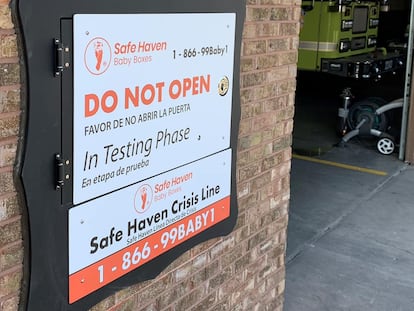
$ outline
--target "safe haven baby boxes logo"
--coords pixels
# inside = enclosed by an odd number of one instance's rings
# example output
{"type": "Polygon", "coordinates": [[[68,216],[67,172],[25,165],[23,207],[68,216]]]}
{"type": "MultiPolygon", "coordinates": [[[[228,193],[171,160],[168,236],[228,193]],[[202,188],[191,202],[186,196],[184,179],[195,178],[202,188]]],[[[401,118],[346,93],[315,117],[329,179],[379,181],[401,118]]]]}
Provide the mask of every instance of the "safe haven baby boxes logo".
{"type": "Polygon", "coordinates": [[[150,207],[152,202],[153,193],[152,189],[149,185],[145,184],[141,186],[140,186],[135,195],[134,202],[134,207],[136,212],[141,214],[142,213],[146,212],[150,207]]]}
{"type": "Polygon", "coordinates": [[[112,55],[111,47],[107,40],[101,37],[96,37],[91,40],[86,47],[85,52],[84,59],[85,65],[87,69],[91,74],[96,75],[100,75],[107,71],[111,63],[112,55]]]}
{"type": "Polygon", "coordinates": [[[125,43],[117,42],[111,47],[111,45],[105,38],[99,37],[94,37],[86,46],[84,58],[85,66],[90,73],[94,75],[100,75],[106,72],[110,65],[117,66],[130,66],[133,64],[147,63],[152,62],[153,58],[152,52],[165,51],[167,50],[167,42],[163,41],[154,42],[140,41],[135,42],[129,41],[125,43]]]}

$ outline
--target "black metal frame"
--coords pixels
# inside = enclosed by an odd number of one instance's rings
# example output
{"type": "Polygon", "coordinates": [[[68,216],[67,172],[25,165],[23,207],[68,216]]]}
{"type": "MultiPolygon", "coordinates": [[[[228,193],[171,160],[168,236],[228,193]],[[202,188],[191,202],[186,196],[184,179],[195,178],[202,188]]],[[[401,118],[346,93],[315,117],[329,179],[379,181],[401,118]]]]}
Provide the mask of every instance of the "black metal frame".
{"type": "Polygon", "coordinates": [[[208,1],[182,0],[173,1],[163,0],[132,1],[84,0],[63,1],[59,0],[16,0],[12,3],[16,8],[24,54],[24,64],[22,76],[26,78],[25,114],[23,127],[24,135],[19,169],[19,173],[22,189],[22,200],[26,205],[28,228],[25,232],[25,269],[23,294],[21,308],[28,310],[86,310],[121,288],[155,277],[172,261],[195,245],[214,237],[225,235],[231,232],[237,220],[236,164],[237,142],[240,114],[239,75],[241,40],[245,9],[245,0],[212,0],[208,1]],[[71,305],[68,302],[68,210],[72,205],[72,182],[64,179],[65,185],[60,189],[56,189],[56,176],[72,175],[72,126],[73,122],[72,103],[73,74],[71,67],[56,76],[56,61],[61,57],[67,57],[66,61],[71,63],[71,53],[56,56],[55,39],[59,39],[68,46],[72,46],[72,15],[78,14],[171,13],[211,13],[221,13],[236,12],[236,29],[233,86],[233,103],[231,137],[231,146],[233,154],[231,189],[231,214],[229,218],[128,274],[71,305]],[[56,155],[60,155],[60,171],[56,164],[56,155]]]}

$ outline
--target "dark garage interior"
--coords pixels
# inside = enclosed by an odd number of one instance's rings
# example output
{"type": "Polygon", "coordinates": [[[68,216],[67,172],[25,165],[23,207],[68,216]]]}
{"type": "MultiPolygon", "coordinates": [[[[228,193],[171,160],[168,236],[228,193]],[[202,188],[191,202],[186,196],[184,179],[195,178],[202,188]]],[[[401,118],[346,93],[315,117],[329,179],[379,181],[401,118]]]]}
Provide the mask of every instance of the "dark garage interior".
{"type": "MultiPolygon", "coordinates": [[[[363,132],[341,145],[343,125],[339,123],[338,110],[343,104],[343,89],[351,90],[351,106],[356,103],[365,109],[371,109],[371,105],[359,104],[368,100],[379,106],[404,97],[407,77],[406,66],[394,72],[388,72],[369,79],[357,79],[307,70],[298,70],[292,150],[291,196],[288,231],[285,311],[338,310],[411,310],[414,303],[414,281],[410,277],[414,268],[414,239],[410,229],[414,211],[409,203],[414,201],[410,183],[413,173],[411,166],[399,158],[399,143],[403,113],[403,108],[392,109],[376,119],[375,126],[384,126],[383,130],[395,139],[395,150],[389,155],[381,154],[377,148],[378,138],[363,132]]],[[[409,38],[407,28],[410,22],[411,1],[390,1],[390,11],[380,14],[377,47],[386,47],[388,51],[397,49],[405,56],[409,38]]],[[[358,120],[360,109],[350,110],[358,120]]]]}

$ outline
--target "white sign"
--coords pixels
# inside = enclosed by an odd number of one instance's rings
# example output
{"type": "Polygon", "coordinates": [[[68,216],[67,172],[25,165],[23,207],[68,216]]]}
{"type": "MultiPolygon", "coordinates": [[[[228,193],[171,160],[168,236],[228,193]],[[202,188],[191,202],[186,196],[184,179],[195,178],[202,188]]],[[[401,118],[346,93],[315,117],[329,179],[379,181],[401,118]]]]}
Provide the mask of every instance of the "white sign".
{"type": "Polygon", "coordinates": [[[140,266],[225,219],[230,215],[231,170],[232,162],[230,148],[224,151],[149,179],[145,181],[82,204],[69,210],[69,282],[70,300],[75,301],[140,266]]]}
{"type": "Polygon", "coordinates": [[[74,58],[73,203],[79,204],[228,148],[230,144],[235,23],[235,13],[205,13],[201,14],[83,14],[74,16],[74,58]]]}

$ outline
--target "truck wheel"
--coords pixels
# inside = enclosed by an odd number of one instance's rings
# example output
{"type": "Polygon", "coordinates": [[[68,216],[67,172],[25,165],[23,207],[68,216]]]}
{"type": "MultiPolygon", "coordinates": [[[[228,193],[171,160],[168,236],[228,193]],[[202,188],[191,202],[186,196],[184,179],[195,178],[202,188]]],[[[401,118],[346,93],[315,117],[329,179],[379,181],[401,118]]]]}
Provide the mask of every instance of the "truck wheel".
{"type": "Polygon", "coordinates": [[[377,149],[381,154],[385,155],[389,155],[393,153],[395,148],[395,144],[393,140],[392,139],[387,137],[382,137],[384,138],[380,138],[377,142],[377,149]]]}

